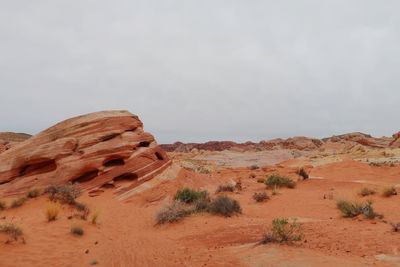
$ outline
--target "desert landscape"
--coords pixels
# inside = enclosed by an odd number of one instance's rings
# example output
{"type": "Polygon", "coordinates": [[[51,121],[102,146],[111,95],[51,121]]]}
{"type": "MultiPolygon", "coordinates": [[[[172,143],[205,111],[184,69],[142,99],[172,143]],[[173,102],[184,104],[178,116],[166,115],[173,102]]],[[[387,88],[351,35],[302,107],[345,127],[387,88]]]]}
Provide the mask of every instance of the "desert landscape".
{"type": "Polygon", "coordinates": [[[23,134],[1,133],[0,152],[0,266],[252,266],[400,266],[400,195],[400,133],[389,137],[376,138],[364,133],[351,133],[322,139],[299,137],[242,143],[214,141],[205,143],[180,143],[159,145],[153,135],[144,131],[143,124],[138,117],[126,111],[102,111],[65,120],[33,136],[23,134]]]}

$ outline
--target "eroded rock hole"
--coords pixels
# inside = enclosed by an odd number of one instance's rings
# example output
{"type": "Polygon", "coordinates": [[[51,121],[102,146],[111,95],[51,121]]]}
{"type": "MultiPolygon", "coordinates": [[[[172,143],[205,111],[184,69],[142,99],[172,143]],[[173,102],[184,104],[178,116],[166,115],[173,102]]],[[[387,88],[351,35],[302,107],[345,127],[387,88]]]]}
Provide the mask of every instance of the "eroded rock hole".
{"type": "Polygon", "coordinates": [[[20,169],[19,174],[21,176],[25,176],[36,175],[54,171],[57,167],[55,160],[45,160],[43,161],[31,164],[28,164],[24,166],[20,169]]]}
{"type": "Polygon", "coordinates": [[[116,182],[119,181],[132,181],[138,179],[138,175],[135,173],[127,173],[123,174],[114,178],[113,180],[116,182]]]}
{"type": "Polygon", "coordinates": [[[149,147],[150,146],[150,142],[148,141],[143,141],[139,143],[139,147],[149,147]]]}
{"type": "Polygon", "coordinates": [[[79,183],[86,182],[91,180],[98,176],[98,170],[91,170],[89,171],[88,171],[83,174],[72,181],[74,183],[78,182],[79,183]]]}
{"type": "Polygon", "coordinates": [[[164,160],[163,156],[158,152],[156,152],[155,155],[156,156],[158,160],[164,160]]]}
{"type": "Polygon", "coordinates": [[[103,166],[108,167],[116,166],[120,166],[125,164],[124,160],[121,158],[116,158],[107,160],[103,163],[103,166]]]}

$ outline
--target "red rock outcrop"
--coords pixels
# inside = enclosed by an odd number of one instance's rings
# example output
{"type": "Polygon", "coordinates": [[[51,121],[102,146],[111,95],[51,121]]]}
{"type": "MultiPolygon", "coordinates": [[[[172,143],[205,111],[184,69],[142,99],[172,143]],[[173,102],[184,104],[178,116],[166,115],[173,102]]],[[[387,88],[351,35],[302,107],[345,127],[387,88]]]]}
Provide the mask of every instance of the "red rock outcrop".
{"type": "Polygon", "coordinates": [[[31,135],[23,133],[4,132],[0,132],[0,153],[1,153],[9,149],[17,144],[26,140],[30,138],[32,136],[31,135]]]}
{"type": "Polygon", "coordinates": [[[53,184],[63,184],[71,182],[79,182],[84,189],[96,189],[105,185],[112,186],[119,183],[118,192],[123,193],[133,188],[139,183],[149,179],[162,171],[171,163],[167,155],[157,143],[152,135],[143,131],[143,125],[139,118],[126,111],[104,111],[89,114],[66,120],[36,135],[0,154],[0,196],[23,193],[33,187],[40,188],[53,184]],[[120,180],[129,181],[121,186],[120,180]]]}
{"type": "Polygon", "coordinates": [[[394,140],[390,143],[390,147],[396,148],[400,148],[400,132],[396,133],[392,135],[393,139],[394,140]]]}

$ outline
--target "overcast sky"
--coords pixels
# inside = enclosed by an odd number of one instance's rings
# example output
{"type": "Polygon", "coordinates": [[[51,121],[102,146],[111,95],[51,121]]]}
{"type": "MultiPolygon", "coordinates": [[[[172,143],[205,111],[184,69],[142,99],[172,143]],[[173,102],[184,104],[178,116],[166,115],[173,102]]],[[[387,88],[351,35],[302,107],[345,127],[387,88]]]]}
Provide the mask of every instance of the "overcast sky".
{"type": "Polygon", "coordinates": [[[352,0],[318,0],[312,1],[202,0],[84,1],[0,0],[0,131],[14,131],[34,134],[60,121],[76,115],[107,109],[126,109],[140,116],[147,130],[155,135],[159,142],[220,140],[257,141],[276,137],[305,136],[323,137],[353,131],[367,132],[376,136],[389,135],[400,129],[400,1],[352,0]]]}

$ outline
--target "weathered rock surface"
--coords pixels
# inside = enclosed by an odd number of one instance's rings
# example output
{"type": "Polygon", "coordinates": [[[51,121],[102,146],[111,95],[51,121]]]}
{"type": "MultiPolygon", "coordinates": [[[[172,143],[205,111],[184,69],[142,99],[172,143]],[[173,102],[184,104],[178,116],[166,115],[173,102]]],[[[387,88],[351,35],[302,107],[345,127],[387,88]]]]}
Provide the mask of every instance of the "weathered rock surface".
{"type": "Polygon", "coordinates": [[[9,149],[17,144],[26,140],[30,138],[32,136],[31,135],[23,133],[5,132],[0,132],[0,153],[1,153],[9,149]]]}
{"type": "Polygon", "coordinates": [[[144,181],[150,179],[165,169],[170,163],[168,156],[156,142],[152,135],[143,131],[143,125],[139,118],[126,111],[104,111],[85,115],[66,120],[36,135],[0,154],[0,196],[17,194],[25,192],[31,188],[40,188],[53,184],[64,184],[70,182],[79,182],[83,188],[91,190],[106,186],[112,187],[119,184],[118,192],[123,193],[128,191],[144,181]]]}

